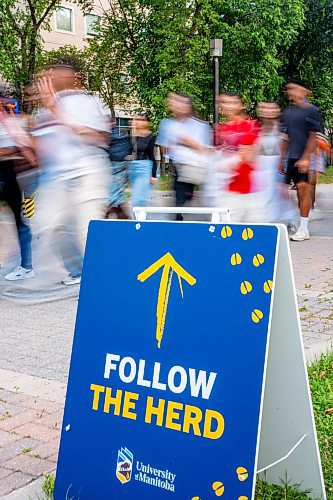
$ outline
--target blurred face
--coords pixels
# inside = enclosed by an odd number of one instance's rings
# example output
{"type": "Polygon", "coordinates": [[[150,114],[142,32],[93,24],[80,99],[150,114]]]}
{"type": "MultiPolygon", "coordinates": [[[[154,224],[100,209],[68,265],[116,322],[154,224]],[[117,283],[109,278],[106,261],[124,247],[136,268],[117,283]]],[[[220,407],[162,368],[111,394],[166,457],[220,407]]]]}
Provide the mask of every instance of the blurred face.
{"type": "Polygon", "coordinates": [[[168,98],[168,107],[172,114],[176,117],[186,117],[191,115],[192,107],[190,100],[188,98],[177,95],[178,94],[171,93],[168,98]]]}
{"type": "Polygon", "coordinates": [[[137,131],[150,129],[149,128],[149,122],[145,117],[141,116],[138,116],[133,118],[133,123],[137,131]]]}
{"type": "Polygon", "coordinates": [[[298,102],[304,99],[309,96],[309,91],[303,87],[297,84],[293,83],[288,83],[285,89],[288,100],[292,102],[298,102]]]}
{"type": "Polygon", "coordinates": [[[223,94],[220,95],[218,100],[219,104],[219,108],[222,115],[229,119],[242,114],[245,109],[245,105],[238,96],[231,96],[223,94]]]}
{"type": "Polygon", "coordinates": [[[75,86],[75,73],[72,68],[64,67],[53,67],[49,72],[49,76],[51,77],[54,88],[56,91],[60,91],[68,89],[73,89],[75,86]]]}
{"type": "Polygon", "coordinates": [[[261,119],[272,120],[277,120],[280,114],[280,107],[275,103],[274,103],[263,102],[258,104],[257,109],[257,116],[261,119]]]}

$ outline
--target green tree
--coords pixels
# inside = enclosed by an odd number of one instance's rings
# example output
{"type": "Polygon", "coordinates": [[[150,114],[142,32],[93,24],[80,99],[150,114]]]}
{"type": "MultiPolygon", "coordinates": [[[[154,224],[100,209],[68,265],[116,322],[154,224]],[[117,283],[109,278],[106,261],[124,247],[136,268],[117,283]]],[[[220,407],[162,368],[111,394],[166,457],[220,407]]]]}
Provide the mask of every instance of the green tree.
{"type": "Polygon", "coordinates": [[[136,96],[141,106],[151,108],[158,120],[165,112],[165,97],[170,90],[178,90],[190,93],[195,97],[199,105],[199,111],[206,119],[211,115],[213,103],[212,89],[212,62],[209,56],[209,38],[222,38],[224,42],[224,51],[221,63],[221,87],[242,92],[251,103],[264,98],[273,98],[278,95],[282,81],[283,53],[291,46],[304,22],[304,0],[216,0],[180,0],[176,3],[172,0],[113,0],[110,4],[110,9],[102,21],[101,35],[105,52],[119,60],[123,59],[123,66],[127,69],[129,86],[132,90],[131,96],[136,96]]]}
{"type": "Polygon", "coordinates": [[[88,86],[91,91],[96,91],[114,114],[115,104],[125,106],[129,99],[130,88],[128,84],[128,74],[126,60],[127,54],[125,49],[121,46],[116,38],[112,40],[112,46],[110,47],[108,27],[103,24],[100,29],[100,34],[101,35],[89,40],[89,45],[85,52],[85,56],[89,65],[87,73],[88,79],[88,86]]]}
{"type": "Polygon", "coordinates": [[[313,92],[312,101],[318,105],[324,116],[326,126],[333,139],[333,42],[333,10],[332,0],[307,0],[306,5],[307,6],[304,27],[299,32],[296,40],[290,47],[286,55],[286,59],[285,72],[286,76],[300,76],[307,81],[313,92]]]}
{"type": "MultiPolygon", "coordinates": [[[[60,0],[0,0],[0,64],[2,77],[4,78],[14,87],[16,95],[21,98],[23,93],[24,86],[32,80],[36,67],[40,63],[42,48],[41,29],[49,29],[49,22],[50,16],[60,3],[60,0]]],[[[88,11],[91,5],[91,0],[76,0],[76,3],[82,7],[82,9],[88,11]]]]}
{"type": "Polygon", "coordinates": [[[61,59],[65,59],[71,64],[79,70],[83,77],[83,82],[86,87],[88,87],[88,81],[89,61],[87,58],[86,49],[79,49],[74,46],[70,45],[65,45],[55,49],[48,51],[43,51],[39,60],[39,64],[36,66],[36,70],[40,71],[46,66],[51,66],[56,63],[61,59]]]}
{"type": "Polygon", "coordinates": [[[104,102],[110,109],[114,113],[115,104],[125,106],[128,100],[128,91],[126,67],[123,62],[123,58],[119,56],[120,52],[115,55],[119,57],[110,56],[109,50],[109,44],[105,48],[105,41],[108,37],[96,37],[89,40],[89,45],[83,49],[78,49],[74,46],[68,45],[49,51],[44,51],[39,65],[37,69],[41,69],[45,66],[54,64],[61,59],[65,59],[80,71],[83,77],[83,83],[86,89],[92,92],[97,92],[104,102]]]}

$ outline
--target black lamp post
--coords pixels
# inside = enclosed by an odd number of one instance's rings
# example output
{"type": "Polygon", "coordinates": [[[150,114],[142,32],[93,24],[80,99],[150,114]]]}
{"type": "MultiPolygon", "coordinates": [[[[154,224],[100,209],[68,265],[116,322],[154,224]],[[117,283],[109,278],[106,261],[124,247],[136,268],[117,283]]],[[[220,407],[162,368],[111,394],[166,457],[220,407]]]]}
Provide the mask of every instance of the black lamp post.
{"type": "Polygon", "coordinates": [[[218,124],[219,106],[218,107],[219,84],[219,59],[222,55],[223,45],[223,39],[211,39],[210,42],[210,56],[213,57],[214,65],[214,125],[218,124]]]}

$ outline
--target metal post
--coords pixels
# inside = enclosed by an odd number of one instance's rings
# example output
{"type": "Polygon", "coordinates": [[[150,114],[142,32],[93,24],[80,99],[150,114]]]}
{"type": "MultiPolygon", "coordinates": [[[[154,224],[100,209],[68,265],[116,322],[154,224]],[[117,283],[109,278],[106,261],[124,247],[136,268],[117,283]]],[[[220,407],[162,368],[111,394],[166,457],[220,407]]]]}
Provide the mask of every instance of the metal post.
{"type": "Polygon", "coordinates": [[[213,118],[214,122],[214,127],[215,129],[218,123],[219,111],[218,101],[219,89],[219,59],[222,55],[223,47],[223,39],[211,39],[210,42],[210,54],[213,59],[214,69],[214,114],[213,118]]]}
{"type": "Polygon", "coordinates": [[[214,57],[214,125],[215,127],[218,123],[219,119],[219,107],[218,103],[219,89],[219,59],[218,57],[214,57]]]}

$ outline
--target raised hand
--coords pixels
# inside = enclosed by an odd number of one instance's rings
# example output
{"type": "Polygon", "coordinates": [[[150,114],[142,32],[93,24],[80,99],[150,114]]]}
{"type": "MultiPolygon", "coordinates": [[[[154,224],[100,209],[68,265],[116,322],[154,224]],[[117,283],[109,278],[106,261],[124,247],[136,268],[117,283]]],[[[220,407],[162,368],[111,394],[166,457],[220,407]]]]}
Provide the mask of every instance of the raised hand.
{"type": "Polygon", "coordinates": [[[57,94],[54,88],[52,83],[52,79],[48,77],[41,77],[37,82],[37,88],[40,98],[41,102],[43,106],[51,111],[56,114],[59,101],[57,94]]]}

